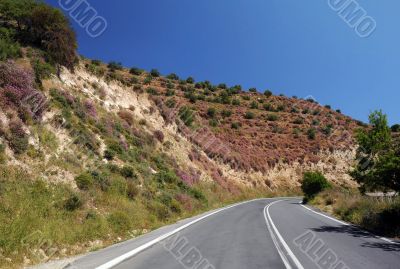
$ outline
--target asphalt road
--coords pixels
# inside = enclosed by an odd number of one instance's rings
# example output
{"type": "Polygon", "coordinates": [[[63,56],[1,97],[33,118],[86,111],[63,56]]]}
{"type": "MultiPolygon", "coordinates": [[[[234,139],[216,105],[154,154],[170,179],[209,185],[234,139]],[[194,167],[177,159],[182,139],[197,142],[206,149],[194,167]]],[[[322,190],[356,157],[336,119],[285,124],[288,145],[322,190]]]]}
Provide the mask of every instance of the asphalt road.
{"type": "Polygon", "coordinates": [[[368,269],[372,268],[377,269],[400,268],[400,245],[383,238],[379,238],[355,227],[338,221],[328,216],[309,209],[299,204],[300,200],[296,199],[266,199],[253,201],[205,214],[161,229],[141,237],[85,256],[70,264],[67,268],[72,269],[90,268],[105,269],[111,268],[120,269],[250,269],[266,268],[277,269],[283,268],[315,269],[368,269]]]}

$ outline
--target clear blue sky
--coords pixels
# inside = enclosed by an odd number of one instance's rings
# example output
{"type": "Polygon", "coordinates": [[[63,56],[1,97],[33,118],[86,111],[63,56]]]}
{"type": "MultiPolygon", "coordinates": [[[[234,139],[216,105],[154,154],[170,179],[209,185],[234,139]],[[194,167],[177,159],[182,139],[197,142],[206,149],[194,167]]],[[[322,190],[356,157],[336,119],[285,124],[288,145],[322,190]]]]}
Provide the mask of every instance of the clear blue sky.
{"type": "MultiPolygon", "coordinates": [[[[377,22],[377,30],[369,38],[360,38],[328,5],[326,0],[198,0],[87,0],[108,21],[108,28],[99,38],[92,38],[77,24],[73,23],[79,39],[79,52],[86,57],[100,59],[107,62],[111,60],[121,61],[127,67],[136,66],[146,69],[157,68],[164,74],[174,72],[182,77],[193,76],[197,80],[209,80],[215,83],[240,84],[245,88],[256,87],[260,90],[271,89],[275,94],[295,95],[301,97],[312,95],[322,104],[330,104],[334,108],[339,108],[346,114],[365,121],[370,111],[377,109],[383,109],[392,124],[400,121],[400,17],[398,13],[400,6],[400,0],[357,0],[360,4],[377,22]]],[[[46,0],[57,7],[59,0],[46,0]]]]}

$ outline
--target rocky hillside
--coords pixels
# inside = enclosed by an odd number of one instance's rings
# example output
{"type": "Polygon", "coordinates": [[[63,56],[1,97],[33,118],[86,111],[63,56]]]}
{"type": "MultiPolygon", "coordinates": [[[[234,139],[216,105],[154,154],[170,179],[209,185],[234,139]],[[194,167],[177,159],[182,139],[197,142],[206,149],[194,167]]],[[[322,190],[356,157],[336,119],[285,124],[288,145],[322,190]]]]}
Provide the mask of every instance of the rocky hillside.
{"type": "Polygon", "coordinates": [[[114,63],[107,66],[94,61],[85,62],[86,71],[97,76],[104,75],[107,80],[114,80],[136,95],[148,97],[155,105],[163,118],[158,128],[171,128],[194,145],[190,157],[192,164],[199,152],[209,157],[211,161],[217,165],[222,174],[231,180],[247,185],[272,187],[283,186],[296,186],[304,169],[320,168],[330,175],[330,179],[339,183],[348,182],[347,170],[354,156],[353,131],[361,124],[337,111],[333,111],[329,106],[321,106],[312,99],[305,100],[294,97],[274,96],[268,91],[262,94],[253,89],[244,92],[240,86],[228,87],[224,84],[214,85],[207,81],[195,83],[194,78],[180,79],[175,73],[162,78],[156,69],[148,73],[136,68],[126,70],[114,63]]]}
{"type": "MultiPolygon", "coordinates": [[[[148,73],[136,68],[126,69],[115,63],[106,65],[98,61],[82,59],[73,73],[64,68],[59,78],[53,74],[42,81],[39,90],[34,89],[34,67],[30,58],[26,57],[14,62],[3,63],[3,108],[1,115],[3,129],[11,128],[13,124],[27,131],[29,138],[27,149],[45,151],[41,144],[42,135],[56,139],[50,151],[37,161],[40,165],[46,164],[55,155],[76,154],[76,145],[82,146],[100,161],[106,163],[119,161],[118,156],[130,148],[129,141],[138,146],[149,143],[158,151],[168,155],[172,159],[181,178],[191,184],[201,181],[212,181],[228,188],[236,184],[274,189],[281,187],[296,187],[304,170],[320,169],[338,184],[349,183],[346,175],[354,156],[353,132],[359,123],[327,106],[323,107],[311,99],[306,100],[273,95],[268,91],[263,94],[252,91],[243,91],[240,86],[228,87],[223,84],[215,86],[206,81],[195,83],[192,77],[181,81],[175,73],[163,78],[155,69],[148,73]],[[24,111],[10,100],[12,86],[30,88],[25,95],[14,97],[30,103],[36,111],[24,111]],[[15,85],[5,79],[17,79],[25,85],[15,85]],[[34,131],[28,127],[31,122],[38,125],[34,131]],[[29,119],[24,119],[26,113],[31,114],[29,119]]],[[[19,160],[19,151],[10,140],[4,149],[11,163],[30,168],[36,159],[28,155],[28,160],[19,160]]],[[[56,172],[41,175],[51,181],[64,181],[74,185],[75,174],[72,169],[55,167],[56,172]]],[[[4,137],[7,141],[7,131],[3,131],[4,137]]],[[[32,54],[31,48],[25,54],[32,54]]]]}

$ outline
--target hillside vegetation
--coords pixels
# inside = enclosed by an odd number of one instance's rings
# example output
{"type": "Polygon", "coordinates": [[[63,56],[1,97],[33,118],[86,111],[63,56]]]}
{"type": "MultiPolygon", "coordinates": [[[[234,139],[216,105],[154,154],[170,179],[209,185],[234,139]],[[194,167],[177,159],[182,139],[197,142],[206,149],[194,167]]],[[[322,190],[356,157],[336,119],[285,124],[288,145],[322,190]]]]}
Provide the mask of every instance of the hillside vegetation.
{"type": "Polygon", "coordinates": [[[303,171],[319,169],[335,185],[354,186],[347,173],[355,155],[353,132],[361,124],[327,106],[322,106],[313,100],[273,95],[269,90],[261,93],[254,89],[245,92],[240,86],[214,85],[208,81],[196,82],[192,77],[183,79],[174,74],[163,76],[156,70],[145,71],[138,68],[125,68],[116,62],[106,63],[77,56],[75,35],[64,15],[58,10],[32,0],[1,0],[0,5],[0,267],[7,268],[44,262],[49,259],[82,253],[133,237],[185,217],[233,202],[258,197],[298,194],[303,171]]]}

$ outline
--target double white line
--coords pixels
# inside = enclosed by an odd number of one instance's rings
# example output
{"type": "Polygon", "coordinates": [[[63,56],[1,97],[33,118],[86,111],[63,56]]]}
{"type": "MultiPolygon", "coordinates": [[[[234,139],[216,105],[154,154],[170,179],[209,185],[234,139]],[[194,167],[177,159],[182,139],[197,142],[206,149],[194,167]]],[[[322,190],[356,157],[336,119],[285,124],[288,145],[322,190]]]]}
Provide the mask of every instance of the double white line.
{"type": "Polygon", "coordinates": [[[264,215],[267,226],[274,244],[286,268],[287,269],[292,269],[292,267],[291,263],[288,258],[289,257],[297,268],[300,269],[304,269],[304,268],[292,251],[279,232],[271,218],[269,211],[270,207],[275,204],[282,201],[283,200],[281,200],[270,203],[264,209],[264,215]],[[281,245],[283,246],[284,250],[282,249],[281,245]]]}

